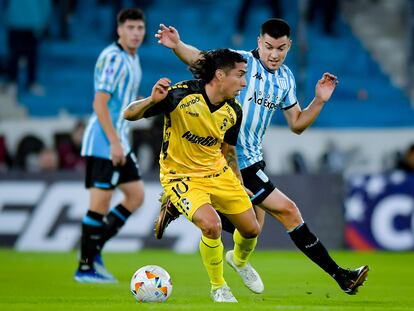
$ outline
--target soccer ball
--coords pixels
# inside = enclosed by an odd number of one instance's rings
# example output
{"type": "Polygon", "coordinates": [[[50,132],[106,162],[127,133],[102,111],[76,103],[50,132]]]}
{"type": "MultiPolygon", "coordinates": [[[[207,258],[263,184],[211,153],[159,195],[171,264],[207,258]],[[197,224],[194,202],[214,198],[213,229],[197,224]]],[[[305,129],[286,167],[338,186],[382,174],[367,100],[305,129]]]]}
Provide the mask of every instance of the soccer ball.
{"type": "Polygon", "coordinates": [[[134,296],[137,301],[144,302],[163,302],[168,299],[172,292],[172,285],[171,278],[167,271],[160,267],[155,265],[147,265],[139,269],[133,274],[130,285],[130,289],[134,296]]]}

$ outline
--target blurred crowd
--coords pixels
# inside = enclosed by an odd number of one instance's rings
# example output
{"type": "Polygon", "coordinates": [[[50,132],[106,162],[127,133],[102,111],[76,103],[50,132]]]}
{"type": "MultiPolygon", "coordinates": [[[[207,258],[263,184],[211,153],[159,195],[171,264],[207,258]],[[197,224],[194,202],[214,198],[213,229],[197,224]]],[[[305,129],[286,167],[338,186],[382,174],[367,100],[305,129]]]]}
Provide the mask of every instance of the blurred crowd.
{"type": "Polygon", "coordinates": [[[67,133],[63,132],[54,134],[54,147],[47,146],[44,141],[36,135],[28,134],[19,140],[15,154],[11,154],[7,148],[6,138],[0,135],[0,172],[5,172],[13,170],[32,172],[41,172],[63,170],[78,171],[80,172],[84,170],[84,160],[80,154],[83,133],[85,129],[85,125],[83,121],[78,121],[75,125],[71,132],[67,133]]]}
{"type": "MultiPolygon", "coordinates": [[[[6,138],[0,134],[0,173],[11,171],[42,172],[61,171],[68,171],[83,172],[85,163],[80,154],[83,133],[85,129],[85,123],[80,119],[75,124],[71,131],[54,133],[53,138],[53,146],[49,146],[39,137],[33,134],[27,134],[20,139],[14,154],[8,151],[6,138]]],[[[299,151],[294,152],[288,156],[286,169],[285,173],[303,174],[314,173],[334,173],[343,174],[359,162],[363,162],[357,149],[344,149],[340,147],[333,141],[329,141],[323,153],[319,157],[317,165],[311,165],[305,155],[299,151]]],[[[139,159],[141,170],[145,172],[158,170],[158,158],[162,136],[162,119],[155,121],[149,129],[133,129],[131,135],[133,149],[139,159]]],[[[410,173],[414,173],[414,142],[404,149],[391,152],[383,162],[383,170],[400,170],[410,173]]]]}

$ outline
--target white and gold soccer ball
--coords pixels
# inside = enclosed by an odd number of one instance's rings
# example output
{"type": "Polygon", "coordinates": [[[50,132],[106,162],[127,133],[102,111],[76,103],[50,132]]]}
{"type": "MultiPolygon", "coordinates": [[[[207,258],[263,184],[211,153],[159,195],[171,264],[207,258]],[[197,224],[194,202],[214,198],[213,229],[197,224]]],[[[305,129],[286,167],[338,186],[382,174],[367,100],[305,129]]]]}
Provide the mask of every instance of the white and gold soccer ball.
{"type": "Polygon", "coordinates": [[[130,289],[134,296],[137,301],[144,302],[163,302],[167,300],[170,296],[173,288],[171,278],[169,274],[166,270],[161,267],[154,265],[147,265],[139,269],[133,274],[130,285],[130,289]]]}

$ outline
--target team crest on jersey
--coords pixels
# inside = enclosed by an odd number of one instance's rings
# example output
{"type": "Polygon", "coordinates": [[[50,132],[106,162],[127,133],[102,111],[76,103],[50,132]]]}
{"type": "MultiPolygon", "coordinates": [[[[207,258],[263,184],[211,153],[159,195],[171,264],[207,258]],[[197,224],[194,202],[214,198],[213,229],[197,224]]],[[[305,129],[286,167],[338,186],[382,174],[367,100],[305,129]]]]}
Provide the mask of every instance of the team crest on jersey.
{"type": "Polygon", "coordinates": [[[224,118],[222,123],[220,127],[220,130],[224,131],[226,128],[228,122],[227,118],[224,118]]]}
{"type": "Polygon", "coordinates": [[[105,71],[105,74],[108,76],[112,75],[114,73],[114,69],[112,67],[108,67],[105,71]]]}
{"type": "Polygon", "coordinates": [[[281,89],[286,89],[288,88],[288,84],[286,79],[282,77],[278,77],[277,80],[278,80],[278,84],[281,89]]]}

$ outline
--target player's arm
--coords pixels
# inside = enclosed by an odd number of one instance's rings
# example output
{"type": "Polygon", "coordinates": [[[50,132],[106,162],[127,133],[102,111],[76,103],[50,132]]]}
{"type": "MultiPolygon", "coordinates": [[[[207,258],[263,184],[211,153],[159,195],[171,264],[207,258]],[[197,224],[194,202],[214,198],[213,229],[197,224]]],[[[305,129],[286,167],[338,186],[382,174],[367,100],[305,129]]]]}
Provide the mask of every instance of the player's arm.
{"type": "Polygon", "coordinates": [[[221,149],[223,154],[226,159],[228,164],[235,174],[240,181],[249,197],[253,197],[253,193],[248,189],[244,186],[243,178],[239,167],[237,158],[236,147],[227,143],[223,142],[221,146],[221,149]]]}
{"type": "Polygon", "coordinates": [[[298,104],[288,109],[284,110],[284,114],[291,130],[296,134],[300,134],[313,123],[318,116],[324,105],[331,97],[332,94],[335,89],[338,82],[337,77],[329,73],[325,73],[321,79],[317,82],[315,89],[315,97],[303,111],[298,104]]]}
{"type": "Polygon", "coordinates": [[[112,162],[114,166],[122,165],[125,164],[126,158],[123,152],[123,149],[120,140],[114,127],[112,121],[108,107],[108,103],[111,97],[111,94],[105,92],[97,91],[93,103],[93,108],[97,116],[99,122],[101,126],[104,131],[106,136],[110,143],[111,157],[112,162]]]}
{"type": "Polygon", "coordinates": [[[170,87],[171,81],[167,78],[162,78],[153,86],[152,91],[150,96],[146,98],[132,102],[127,106],[123,112],[123,117],[130,121],[138,120],[143,118],[146,111],[155,105],[163,100],[168,94],[168,88],[170,87]]]}
{"type": "Polygon", "coordinates": [[[243,181],[241,173],[238,164],[237,158],[236,147],[227,143],[223,142],[221,147],[223,155],[224,155],[227,161],[228,165],[233,171],[241,182],[243,185],[243,181]]]}
{"type": "Polygon", "coordinates": [[[179,59],[188,65],[192,64],[200,58],[201,54],[200,50],[192,46],[187,44],[180,40],[180,37],[178,32],[175,28],[171,26],[167,27],[163,24],[160,24],[160,28],[155,36],[158,39],[158,43],[168,48],[172,49],[174,53],[178,56],[179,59]]]}

